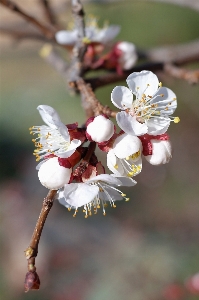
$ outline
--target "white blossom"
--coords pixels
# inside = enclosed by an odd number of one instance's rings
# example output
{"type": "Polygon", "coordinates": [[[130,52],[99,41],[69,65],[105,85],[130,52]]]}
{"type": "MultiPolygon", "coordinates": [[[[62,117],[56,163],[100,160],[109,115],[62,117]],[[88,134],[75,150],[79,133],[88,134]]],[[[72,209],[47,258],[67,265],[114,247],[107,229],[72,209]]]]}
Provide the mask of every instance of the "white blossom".
{"type": "Polygon", "coordinates": [[[135,72],[129,75],[127,79],[128,88],[124,86],[118,86],[113,89],[111,96],[111,100],[114,105],[123,111],[117,114],[116,119],[119,126],[123,131],[131,135],[142,135],[147,133],[153,135],[159,135],[165,133],[169,126],[171,121],[178,123],[180,118],[176,117],[171,117],[177,106],[176,94],[171,90],[162,86],[155,74],[149,71],[143,71],[139,72],[135,72]]]}
{"type": "Polygon", "coordinates": [[[73,216],[76,216],[79,207],[83,207],[83,210],[86,218],[92,214],[92,208],[94,213],[97,213],[97,209],[99,209],[102,205],[103,211],[104,216],[105,214],[105,208],[107,205],[107,201],[112,207],[116,207],[115,201],[124,199],[125,201],[129,200],[124,193],[119,190],[116,186],[133,186],[137,183],[133,179],[120,176],[116,178],[114,175],[102,174],[90,179],[83,183],[75,183],[65,184],[63,189],[61,189],[58,195],[58,199],[60,203],[69,209],[74,208],[75,212],[73,216]]]}
{"type": "MultiPolygon", "coordinates": [[[[85,41],[88,42],[96,42],[100,43],[105,44],[109,42],[114,39],[117,34],[118,34],[120,30],[120,26],[115,25],[107,26],[102,27],[104,28],[99,28],[97,23],[97,19],[93,17],[90,18],[90,19],[86,21],[85,33],[86,37],[85,41]]],[[[78,32],[77,28],[72,30],[61,30],[56,33],[55,36],[57,43],[72,46],[76,45],[75,44],[78,40],[78,32]]]]}
{"type": "Polygon", "coordinates": [[[159,140],[151,139],[150,141],[152,145],[152,155],[149,155],[145,156],[146,160],[151,164],[154,165],[158,165],[168,163],[169,161],[172,157],[172,151],[171,144],[169,140],[159,140]]]}
{"type": "Polygon", "coordinates": [[[92,139],[91,140],[96,142],[99,143],[107,141],[113,136],[115,129],[114,131],[114,126],[113,122],[104,116],[102,115],[100,115],[96,117],[87,125],[86,133],[88,134],[88,138],[92,139]]]}
{"type": "Polygon", "coordinates": [[[108,152],[107,157],[107,165],[110,170],[115,174],[118,175],[131,177],[140,173],[142,168],[142,161],[141,157],[142,145],[140,140],[138,137],[130,135],[129,135],[125,133],[116,138],[113,144],[113,145],[112,149],[108,152]]]}
{"type": "Polygon", "coordinates": [[[124,70],[128,70],[132,68],[135,64],[138,58],[135,45],[134,44],[129,42],[123,41],[124,42],[119,42],[116,47],[120,50],[121,53],[119,57],[119,63],[122,69],[124,70]]]}
{"type": "Polygon", "coordinates": [[[58,157],[54,157],[45,161],[40,167],[38,172],[38,176],[40,181],[42,185],[49,189],[58,189],[64,186],[64,184],[68,183],[70,179],[72,171],[72,168],[66,168],[60,165],[58,161],[58,157]]]}
{"type": "Polygon", "coordinates": [[[34,135],[38,133],[38,137],[33,140],[37,149],[34,152],[37,161],[45,157],[46,155],[53,154],[59,157],[65,158],[70,157],[81,144],[81,141],[77,139],[74,139],[71,141],[68,129],[61,121],[59,116],[55,109],[49,106],[45,105],[41,105],[37,108],[43,120],[47,125],[38,126],[34,126],[30,128],[30,133],[34,135]]]}

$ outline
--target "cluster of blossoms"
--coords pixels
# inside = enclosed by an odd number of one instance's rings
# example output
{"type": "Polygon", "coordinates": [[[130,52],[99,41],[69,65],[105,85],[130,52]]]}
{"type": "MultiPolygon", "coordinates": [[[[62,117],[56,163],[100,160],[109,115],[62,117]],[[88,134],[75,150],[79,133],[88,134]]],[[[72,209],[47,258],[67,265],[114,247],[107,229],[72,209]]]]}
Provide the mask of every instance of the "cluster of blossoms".
{"type": "Polygon", "coordinates": [[[79,207],[82,207],[86,218],[93,213],[97,213],[101,205],[105,216],[105,208],[108,202],[115,208],[115,201],[124,199],[126,201],[130,200],[118,187],[125,186],[134,186],[137,182],[132,178],[142,171],[142,158],[145,157],[148,162],[154,165],[164,164],[170,161],[171,155],[171,146],[168,135],[166,133],[171,121],[178,123],[179,117],[171,117],[177,106],[176,95],[169,89],[162,86],[156,75],[149,71],[143,71],[139,73],[132,73],[127,79],[128,88],[124,86],[118,86],[113,89],[111,96],[111,100],[114,105],[121,110],[116,116],[117,123],[120,128],[119,133],[116,133],[116,128],[111,120],[105,115],[98,115],[87,120],[86,124],[86,128],[79,128],[77,123],[65,125],[62,123],[58,114],[52,107],[45,105],[40,105],[38,109],[41,116],[46,125],[38,126],[33,126],[30,130],[33,135],[38,135],[33,141],[37,149],[34,152],[37,160],[43,159],[37,167],[39,180],[46,188],[57,190],[57,198],[59,202],[70,210],[75,209],[75,217],[79,207]],[[106,174],[104,166],[98,160],[95,154],[95,150],[96,144],[101,151],[106,153],[108,168],[113,174],[106,174]]]}
{"type": "MultiPolygon", "coordinates": [[[[84,59],[84,64],[86,68],[93,69],[101,68],[110,69],[115,69],[119,74],[123,73],[123,70],[128,70],[132,68],[135,64],[137,60],[137,53],[135,45],[133,43],[122,41],[115,43],[111,43],[114,38],[119,34],[120,30],[120,26],[116,25],[109,25],[105,24],[103,28],[100,29],[98,26],[97,19],[91,15],[86,21],[85,33],[85,37],[82,41],[87,44],[87,50],[84,59]]],[[[72,49],[78,40],[78,29],[73,29],[71,30],[62,30],[58,31],[55,35],[56,42],[61,45],[64,45],[70,49],[72,49]]]]}

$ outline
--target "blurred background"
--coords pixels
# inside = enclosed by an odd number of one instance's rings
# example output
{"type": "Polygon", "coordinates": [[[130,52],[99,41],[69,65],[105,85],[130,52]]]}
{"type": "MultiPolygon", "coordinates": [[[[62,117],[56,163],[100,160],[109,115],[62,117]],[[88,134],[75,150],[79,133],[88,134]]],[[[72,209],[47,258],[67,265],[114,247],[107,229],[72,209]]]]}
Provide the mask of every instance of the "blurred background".
{"type": "MultiPolygon", "coordinates": [[[[120,202],[115,209],[108,207],[106,218],[101,211],[86,220],[83,214],[78,213],[76,218],[62,206],[55,202],[44,228],[39,246],[39,253],[35,263],[41,280],[41,287],[39,291],[25,294],[23,286],[24,278],[27,268],[26,261],[23,251],[27,248],[41,208],[43,199],[48,191],[40,185],[37,175],[35,158],[32,154],[34,148],[28,128],[34,125],[43,125],[36,107],[40,104],[52,105],[59,113],[63,122],[70,123],[77,121],[80,125],[85,121],[79,97],[70,94],[61,76],[38,55],[43,43],[29,40],[19,42],[2,34],[1,38],[0,73],[0,155],[1,160],[0,177],[0,243],[1,247],[0,288],[1,300],[122,300],[176,300],[180,299],[193,300],[199,299],[198,295],[185,294],[182,287],[188,278],[199,272],[199,162],[198,158],[199,152],[199,85],[191,86],[186,82],[168,77],[160,73],[157,74],[160,80],[178,95],[178,107],[175,115],[180,117],[181,121],[178,125],[171,123],[169,133],[173,146],[173,157],[169,164],[156,167],[144,162],[142,173],[135,178],[138,183],[134,188],[124,190],[131,200],[127,202],[120,202]]],[[[199,12],[187,8],[164,3],[136,1],[114,2],[95,1],[84,4],[85,12],[98,16],[100,25],[107,20],[112,24],[121,24],[121,31],[117,39],[133,42],[140,48],[147,48],[182,43],[198,38],[199,30],[199,12]]],[[[63,27],[71,19],[70,6],[64,1],[52,1],[52,5],[59,15],[63,27]]],[[[27,25],[24,20],[0,6],[1,24],[18,24],[22,27],[27,25]]],[[[22,7],[38,18],[42,17],[38,1],[16,1],[22,7]]],[[[102,103],[111,106],[110,94],[115,84],[97,90],[97,96],[102,103]]],[[[103,159],[103,153],[97,153],[103,159]]]]}

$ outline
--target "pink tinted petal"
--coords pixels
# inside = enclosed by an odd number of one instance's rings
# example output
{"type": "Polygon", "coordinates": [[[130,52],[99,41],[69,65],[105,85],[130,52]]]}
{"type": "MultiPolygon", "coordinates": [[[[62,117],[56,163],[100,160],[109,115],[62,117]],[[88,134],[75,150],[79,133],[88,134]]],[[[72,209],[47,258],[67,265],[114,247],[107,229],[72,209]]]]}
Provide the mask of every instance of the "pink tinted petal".
{"type": "Polygon", "coordinates": [[[127,87],[123,86],[116,86],[113,90],[111,94],[111,100],[114,105],[118,108],[122,110],[124,110],[128,108],[131,108],[133,100],[133,96],[131,92],[127,87]]]}
{"type": "Polygon", "coordinates": [[[152,96],[156,91],[157,91],[159,82],[157,77],[153,72],[144,70],[144,71],[139,72],[135,72],[129,75],[126,80],[129,87],[133,94],[134,93],[137,97],[137,98],[141,99],[143,94],[152,96]]]}
{"type": "Polygon", "coordinates": [[[116,118],[118,126],[126,133],[127,133],[130,135],[134,135],[138,136],[147,133],[147,127],[145,123],[140,123],[137,121],[135,116],[131,116],[131,115],[127,113],[122,111],[123,112],[117,113],[116,118]]]}

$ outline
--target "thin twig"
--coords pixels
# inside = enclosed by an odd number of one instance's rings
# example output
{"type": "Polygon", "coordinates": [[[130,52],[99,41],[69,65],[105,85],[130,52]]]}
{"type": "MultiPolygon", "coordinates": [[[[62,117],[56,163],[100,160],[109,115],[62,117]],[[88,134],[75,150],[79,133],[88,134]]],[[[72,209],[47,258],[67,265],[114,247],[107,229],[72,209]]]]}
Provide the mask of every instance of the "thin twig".
{"type": "Polygon", "coordinates": [[[77,86],[77,87],[83,97],[85,102],[88,103],[93,112],[93,115],[96,116],[102,113],[105,114],[110,117],[115,117],[117,113],[117,112],[111,110],[108,106],[104,106],[99,102],[94,93],[90,85],[87,83],[81,78],[76,82],[77,86]]]}
{"type": "Polygon", "coordinates": [[[4,5],[5,6],[12,11],[17,13],[21,16],[27,21],[37,27],[44,35],[46,37],[49,39],[54,39],[54,35],[55,31],[54,29],[46,26],[39,21],[35,18],[23,11],[18,5],[13,2],[9,0],[0,0],[0,4],[4,5]]]}
{"type": "Polygon", "coordinates": [[[46,19],[50,24],[55,26],[56,25],[57,25],[56,19],[52,9],[51,8],[51,7],[48,0],[40,0],[41,3],[44,9],[44,14],[45,12],[46,19]]]}
{"type": "Polygon", "coordinates": [[[27,259],[28,263],[28,273],[26,274],[25,283],[25,290],[26,292],[32,289],[39,289],[39,283],[40,285],[39,277],[36,272],[35,261],[38,251],[38,247],[42,231],[49,212],[53,205],[54,198],[57,192],[57,190],[50,190],[48,193],[46,198],[44,198],[44,199],[41,211],[32,236],[29,246],[25,251],[25,255],[27,259]]]}

